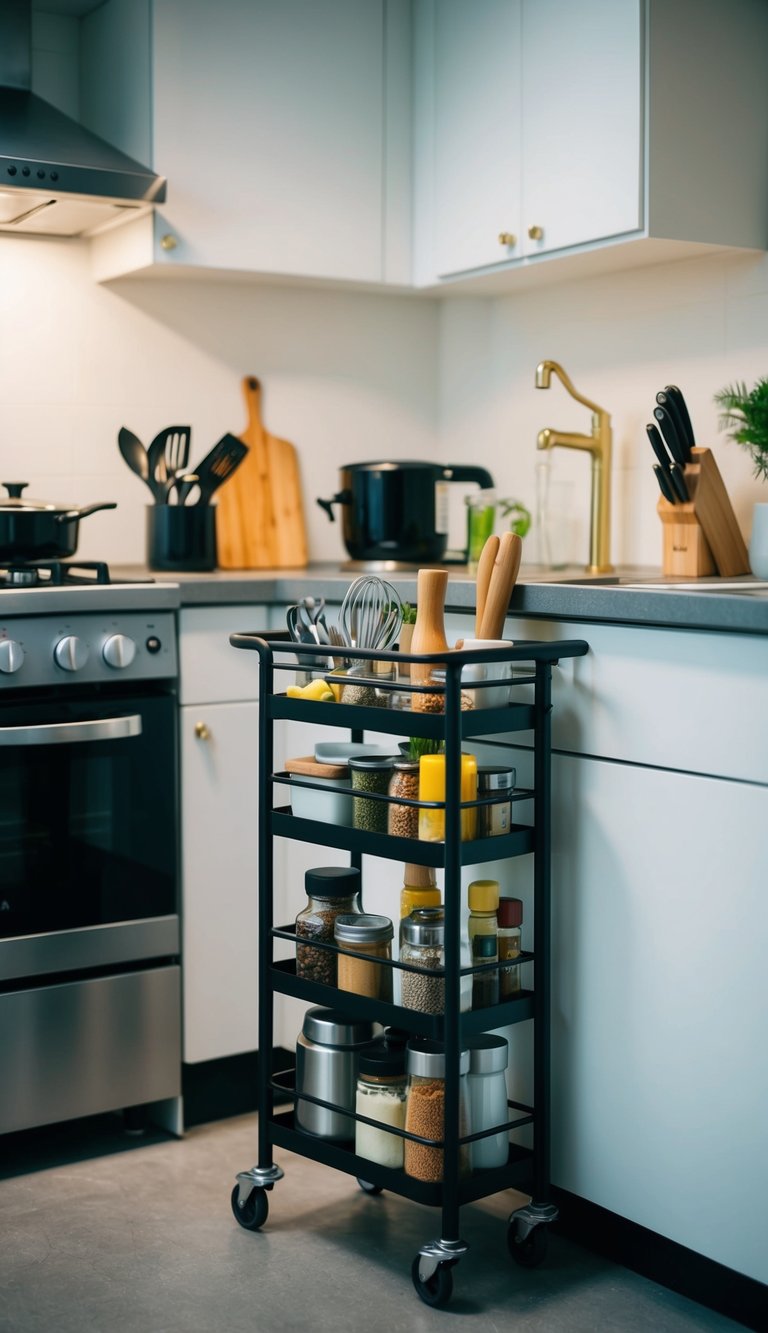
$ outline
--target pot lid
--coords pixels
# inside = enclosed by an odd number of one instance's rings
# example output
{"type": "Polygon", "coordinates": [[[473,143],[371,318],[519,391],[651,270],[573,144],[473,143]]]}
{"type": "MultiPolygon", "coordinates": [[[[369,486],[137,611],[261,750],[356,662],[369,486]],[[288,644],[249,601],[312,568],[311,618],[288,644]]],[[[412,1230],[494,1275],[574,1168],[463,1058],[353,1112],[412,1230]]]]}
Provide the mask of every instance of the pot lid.
{"type": "Polygon", "coordinates": [[[68,512],[74,507],[44,502],[22,497],[22,492],[29,484],[24,482],[1,482],[2,485],[8,493],[8,497],[0,497],[0,511],[26,510],[59,513],[68,512]]]}

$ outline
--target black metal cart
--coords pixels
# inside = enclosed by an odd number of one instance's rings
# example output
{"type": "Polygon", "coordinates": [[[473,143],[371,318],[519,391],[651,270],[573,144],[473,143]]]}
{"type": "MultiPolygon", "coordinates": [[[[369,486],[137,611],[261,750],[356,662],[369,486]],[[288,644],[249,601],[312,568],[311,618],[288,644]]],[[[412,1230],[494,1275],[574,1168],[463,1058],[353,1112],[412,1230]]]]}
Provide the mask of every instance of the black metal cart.
{"type": "MultiPolygon", "coordinates": [[[[423,1245],[413,1260],[412,1279],[420,1298],[434,1307],[447,1303],[452,1291],[452,1269],[468,1248],[460,1234],[460,1206],[510,1188],[525,1188],[532,1200],[509,1215],[507,1235],[510,1252],[519,1263],[532,1268],[544,1259],[548,1224],[558,1216],[550,1197],[550,962],[551,672],[559,659],[584,655],[589,649],[585,641],[519,642],[509,647],[419,656],[355,649],[355,659],[429,664],[444,671],[444,712],[434,713],[313,701],[274,692],[275,672],[296,664],[283,635],[232,634],[232,646],[259,654],[260,742],[258,793],[259,827],[259,961],[260,971],[258,1127],[258,1164],[238,1174],[232,1197],[233,1214],[242,1227],[257,1231],[268,1218],[268,1193],[284,1173],[273,1161],[273,1144],[348,1173],[370,1192],[388,1191],[441,1209],[441,1237],[423,1245]],[[348,850],[351,864],[360,867],[363,855],[444,868],[445,932],[445,1015],[430,1015],[297,977],[295,961],[275,960],[275,939],[296,941],[294,925],[276,926],[273,920],[273,838],[282,837],[348,850]],[[274,994],[283,994],[440,1041],[445,1048],[445,1120],[443,1141],[422,1139],[403,1130],[391,1131],[445,1151],[443,1180],[431,1184],[358,1156],[351,1146],[338,1145],[295,1128],[293,1111],[275,1111],[275,1093],[296,1103],[297,1093],[290,1076],[272,1073],[274,994]],[[337,826],[293,816],[290,806],[273,805],[274,789],[301,780],[274,769],[274,723],[281,719],[344,727],[359,741],[366,730],[444,740],[446,760],[445,841],[439,843],[337,826]],[[534,854],[534,952],[521,953],[519,962],[535,961],[535,986],[491,1007],[460,1012],[461,977],[496,965],[460,967],[461,868],[527,854],[534,854]],[[507,1166],[462,1177],[459,1170],[459,1148],[485,1134],[459,1135],[459,1062],[462,1043],[475,1034],[526,1020],[533,1020],[533,1106],[508,1101],[509,1121],[484,1132],[490,1134],[533,1125],[533,1149],[510,1144],[507,1166]],[[461,750],[468,740],[514,732],[533,732],[533,789],[515,790],[513,800],[533,802],[533,824],[512,823],[507,834],[461,841],[461,750]],[[462,710],[462,667],[479,662],[512,664],[514,701],[503,707],[462,710]]],[[[387,692],[435,695],[436,686],[375,677],[376,690],[385,704],[387,692]]],[[[301,645],[323,667],[329,650],[301,645]]],[[[332,1110],[330,1104],[302,1092],[300,1097],[332,1110]]],[[[503,682],[494,676],[476,688],[490,688],[503,682]]],[[[398,961],[382,961],[380,965],[404,969],[398,961]]],[[[385,801],[390,798],[371,794],[367,799],[385,801]]],[[[357,1113],[352,1118],[376,1125],[357,1113]]]]}

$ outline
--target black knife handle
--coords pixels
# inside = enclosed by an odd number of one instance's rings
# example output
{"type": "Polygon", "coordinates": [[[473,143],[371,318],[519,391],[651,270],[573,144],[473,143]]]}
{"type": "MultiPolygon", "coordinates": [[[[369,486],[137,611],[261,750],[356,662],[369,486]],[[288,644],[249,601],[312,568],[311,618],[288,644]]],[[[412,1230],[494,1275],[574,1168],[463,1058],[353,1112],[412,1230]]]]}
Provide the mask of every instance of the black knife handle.
{"type": "Polygon", "coordinates": [[[668,413],[684,451],[686,463],[690,461],[690,450],[688,444],[686,428],[680,415],[678,406],[672,395],[665,390],[657,393],[656,398],[657,404],[663,407],[668,413]]]}
{"type": "Polygon", "coordinates": [[[684,438],[688,449],[695,447],[696,443],[691,420],[682,391],[675,385],[666,385],[665,392],[674,402],[683,425],[684,438]]]}
{"type": "Polygon", "coordinates": [[[681,467],[685,467],[686,457],[685,450],[671,417],[666,408],[658,406],[654,408],[654,416],[660,427],[665,441],[673,458],[681,467]]]}
{"type": "Polygon", "coordinates": [[[674,489],[681,502],[688,502],[689,498],[689,493],[682,469],[676,464],[672,464],[669,475],[674,489]]]}
{"type": "Polygon", "coordinates": [[[656,475],[660,490],[663,496],[669,503],[676,504],[676,496],[669,480],[669,472],[664,469],[660,464],[653,464],[653,470],[656,475]]]}
{"type": "Polygon", "coordinates": [[[651,422],[646,425],[646,431],[654,452],[663,471],[667,474],[672,461],[667,450],[660,432],[657,426],[651,422]]]}

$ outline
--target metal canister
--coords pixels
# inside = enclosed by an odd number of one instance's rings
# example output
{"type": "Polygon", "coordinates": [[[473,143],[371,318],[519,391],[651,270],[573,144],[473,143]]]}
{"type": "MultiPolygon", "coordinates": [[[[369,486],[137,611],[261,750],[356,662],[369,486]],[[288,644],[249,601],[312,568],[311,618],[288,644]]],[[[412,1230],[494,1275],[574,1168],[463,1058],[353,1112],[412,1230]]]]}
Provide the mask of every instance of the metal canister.
{"type": "Polygon", "coordinates": [[[510,796],[516,784],[516,768],[496,766],[479,766],[477,774],[478,784],[477,796],[485,801],[493,799],[493,803],[477,806],[477,836],[481,838],[500,835],[508,833],[511,827],[511,809],[510,796]]]}
{"type": "Polygon", "coordinates": [[[338,1012],[319,1007],[307,1011],[296,1045],[296,1090],[332,1103],[339,1110],[331,1110],[297,1098],[295,1113],[296,1128],[323,1138],[339,1141],[352,1140],[355,1134],[355,1120],[344,1114],[344,1110],[354,1111],[359,1054],[373,1040],[373,1023],[366,1021],[352,1020],[338,1012]]]}

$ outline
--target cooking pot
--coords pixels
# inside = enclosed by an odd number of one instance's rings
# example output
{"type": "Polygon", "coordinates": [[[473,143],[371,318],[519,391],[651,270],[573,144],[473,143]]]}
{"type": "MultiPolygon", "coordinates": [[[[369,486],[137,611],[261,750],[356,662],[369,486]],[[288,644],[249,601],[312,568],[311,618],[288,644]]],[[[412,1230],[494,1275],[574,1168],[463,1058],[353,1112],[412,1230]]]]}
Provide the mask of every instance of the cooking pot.
{"type": "MultiPolygon", "coordinates": [[[[350,464],[340,468],[340,490],[330,499],[316,501],[334,520],[333,505],[338,504],[342,510],[342,536],[351,559],[362,561],[388,560],[406,563],[434,563],[442,560],[446,551],[448,524],[447,484],[457,482],[474,482],[484,489],[493,488],[494,481],[490,473],[482,467],[437,464],[407,460],[350,464]]],[[[466,562],[467,554],[454,552],[454,559],[466,562]]]]}
{"type": "Polygon", "coordinates": [[[0,561],[28,561],[69,558],[77,549],[79,519],[99,510],[116,508],[116,502],[97,503],[82,508],[66,507],[22,498],[22,492],[29,483],[2,483],[8,494],[8,498],[0,499],[0,561]]]}

